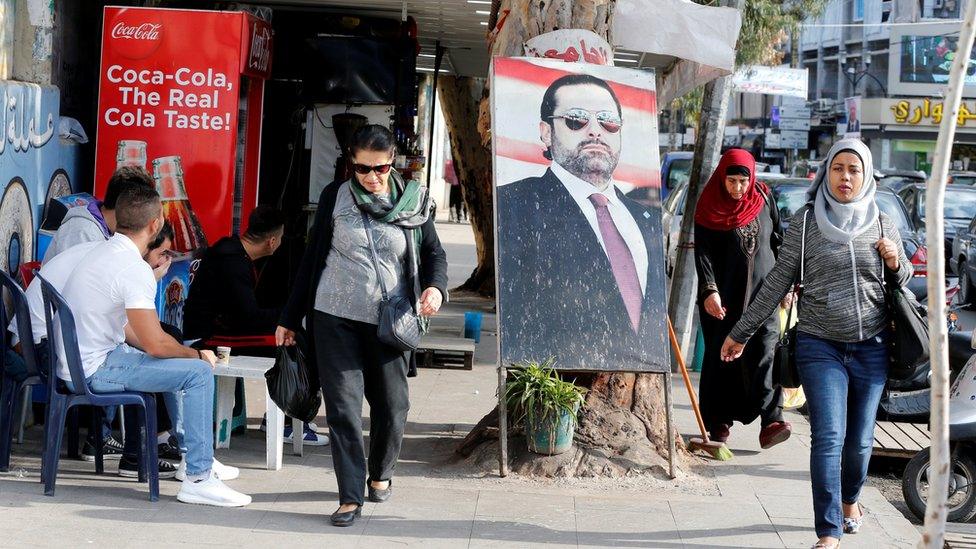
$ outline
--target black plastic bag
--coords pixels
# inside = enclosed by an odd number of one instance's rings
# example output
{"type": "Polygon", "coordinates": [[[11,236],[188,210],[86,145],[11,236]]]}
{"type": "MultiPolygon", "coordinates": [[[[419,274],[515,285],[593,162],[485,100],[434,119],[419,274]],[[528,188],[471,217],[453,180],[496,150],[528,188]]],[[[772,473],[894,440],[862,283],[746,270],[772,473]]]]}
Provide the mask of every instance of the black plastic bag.
{"type": "Polygon", "coordinates": [[[305,361],[305,357],[299,345],[278,347],[275,365],[265,373],[266,380],[269,394],[277,406],[288,416],[309,423],[315,419],[321,404],[317,376],[311,376],[305,361]]]}

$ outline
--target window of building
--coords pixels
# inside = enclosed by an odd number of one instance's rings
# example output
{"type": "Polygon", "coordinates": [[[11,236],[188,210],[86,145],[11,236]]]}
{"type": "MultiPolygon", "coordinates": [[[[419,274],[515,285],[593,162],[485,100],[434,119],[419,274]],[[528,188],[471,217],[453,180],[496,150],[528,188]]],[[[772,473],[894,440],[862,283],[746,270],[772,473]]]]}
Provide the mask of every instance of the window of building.
{"type": "Polygon", "coordinates": [[[853,0],[853,18],[852,16],[854,22],[864,22],[864,4],[865,0],[853,0]]]}

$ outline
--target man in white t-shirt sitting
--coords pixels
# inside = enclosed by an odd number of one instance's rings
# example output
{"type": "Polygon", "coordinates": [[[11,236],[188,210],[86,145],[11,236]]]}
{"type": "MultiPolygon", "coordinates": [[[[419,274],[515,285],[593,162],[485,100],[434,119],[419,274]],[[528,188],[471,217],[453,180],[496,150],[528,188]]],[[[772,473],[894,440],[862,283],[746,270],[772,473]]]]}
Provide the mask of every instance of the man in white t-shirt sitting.
{"type": "MultiPolygon", "coordinates": [[[[244,506],[251,502],[251,497],[233,490],[224,484],[213,471],[213,376],[214,354],[208,350],[199,351],[182,345],[162,330],[155,308],[156,282],[151,268],[143,259],[149,246],[163,226],[162,208],[158,194],[154,189],[140,187],[128,189],[120,196],[116,214],[116,232],[109,240],[94,247],[72,273],[62,292],[74,315],[83,369],[90,388],[95,392],[135,391],[150,392],[182,392],[182,416],[186,448],[186,475],[177,498],[181,502],[230,507],[244,506]]],[[[58,377],[70,384],[64,353],[58,340],[58,377]]]]}

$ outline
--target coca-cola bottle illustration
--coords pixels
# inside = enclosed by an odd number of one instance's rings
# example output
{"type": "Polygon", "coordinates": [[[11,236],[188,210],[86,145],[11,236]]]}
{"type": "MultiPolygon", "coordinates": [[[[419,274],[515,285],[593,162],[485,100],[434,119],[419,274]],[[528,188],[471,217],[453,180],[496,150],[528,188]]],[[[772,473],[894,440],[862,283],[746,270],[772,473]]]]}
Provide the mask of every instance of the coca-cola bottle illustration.
{"type": "Polygon", "coordinates": [[[175,234],[173,249],[178,252],[192,254],[207,247],[207,242],[200,223],[192,210],[185,188],[183,171],[180,156],[168,156],[153,159],[153,174],[162,203],[164,218],[172,225],[175,234]]]}
{"type": "Polygon", "coordinates": [[[147,143],[143,141],[133,140],[119,140],[117,147],[117,163],[116,168],[127,166],[133,166],[147,169],[147,143]]]}

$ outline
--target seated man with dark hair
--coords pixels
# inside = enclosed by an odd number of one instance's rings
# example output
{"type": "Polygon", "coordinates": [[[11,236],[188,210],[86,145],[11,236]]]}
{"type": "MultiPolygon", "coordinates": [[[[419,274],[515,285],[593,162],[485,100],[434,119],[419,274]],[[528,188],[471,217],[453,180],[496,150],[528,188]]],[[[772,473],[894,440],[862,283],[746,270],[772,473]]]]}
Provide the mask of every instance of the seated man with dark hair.
{"type": "MultiPolygon", "coordinates": [[[[197,269],[185,303],[183,331],[186,338],[206,340],[215,336],[249,336],[274,334],[281,312],[280,308],[269,308],[260,306],[255,292],[258,280],[256,261],[273,255],[280,245],[284,230],[284,215],[278,210],[266,204],[255,207],[249,217],[246,231],[239,237],[235,235],[224,237],[208,248],[197,269]]],[[[328,445],[328,437],[314,433],[314,427],[305,427],[304,444],[317,445],[328,445]]],[[[284,438],[291,438],[291,425],[285,425],[284,438]]]]}
{"type": "MultiPolygon", "coordinates": [[[[164,225],[161,201],[155,189],[138,187],[126,190],[119,198],[116,233],[108,241],[95,245],[82,259],[65,282],[62,294],[74,314],[78,346],[86,383],[94,393],[121,390],[181,394],[180,416],[183,424],[186,454],[177,477],[184,480],[176,499],[187,503],[231,507],[248,505],[252,498],[228,487],[221,480],[221,466],[213,457],[213,437],[214,353],[185,347],[161,328],[155,305],[157,282],[145,258],[164,225]]],[[[65,353],[60,340],[56,341],[58,377],[72,388],[65,353]]]]}
{"type": "Polygon", "coordinates": [[[235,235],[224,237],[207,249],[194,276],[184,308],[184,335],[189,339],[207,339],[215,335],[227,336],[273,334],[280,314],[280,308],[264,308],[259,305],[255,292],[257,281],[256,261],[274,254],[280,245],[284,229],[284,218],[280,211],[272,207],[263,205],[257,207],[249,216],[247,229],[241,237],[235,235]]]}
{"type": "MultiPolygon", "coordinates": [[[[44,265],[61,253],[80,244],[105,241],[114,234],[116,227],[116,209],[119,196],[128,189],[135,187],[143,187],[155,189],[155,183],[151,176],[145,169],[131,166],[122,166],[114,172],[107,183],[103,201],[93,200],[84,207],[79,206],[69,209],[49,245],[43,258],[44,265]]],[[[119,459],[122,454],[123,446],[111,433],[116,411],[115,407],[104,408],[102,433],[104,457],[110,459],[119,459]]],[[[82,452],[82,458],[88,461],[94,461],[95,433],[89,433],[82,452]]]]}

